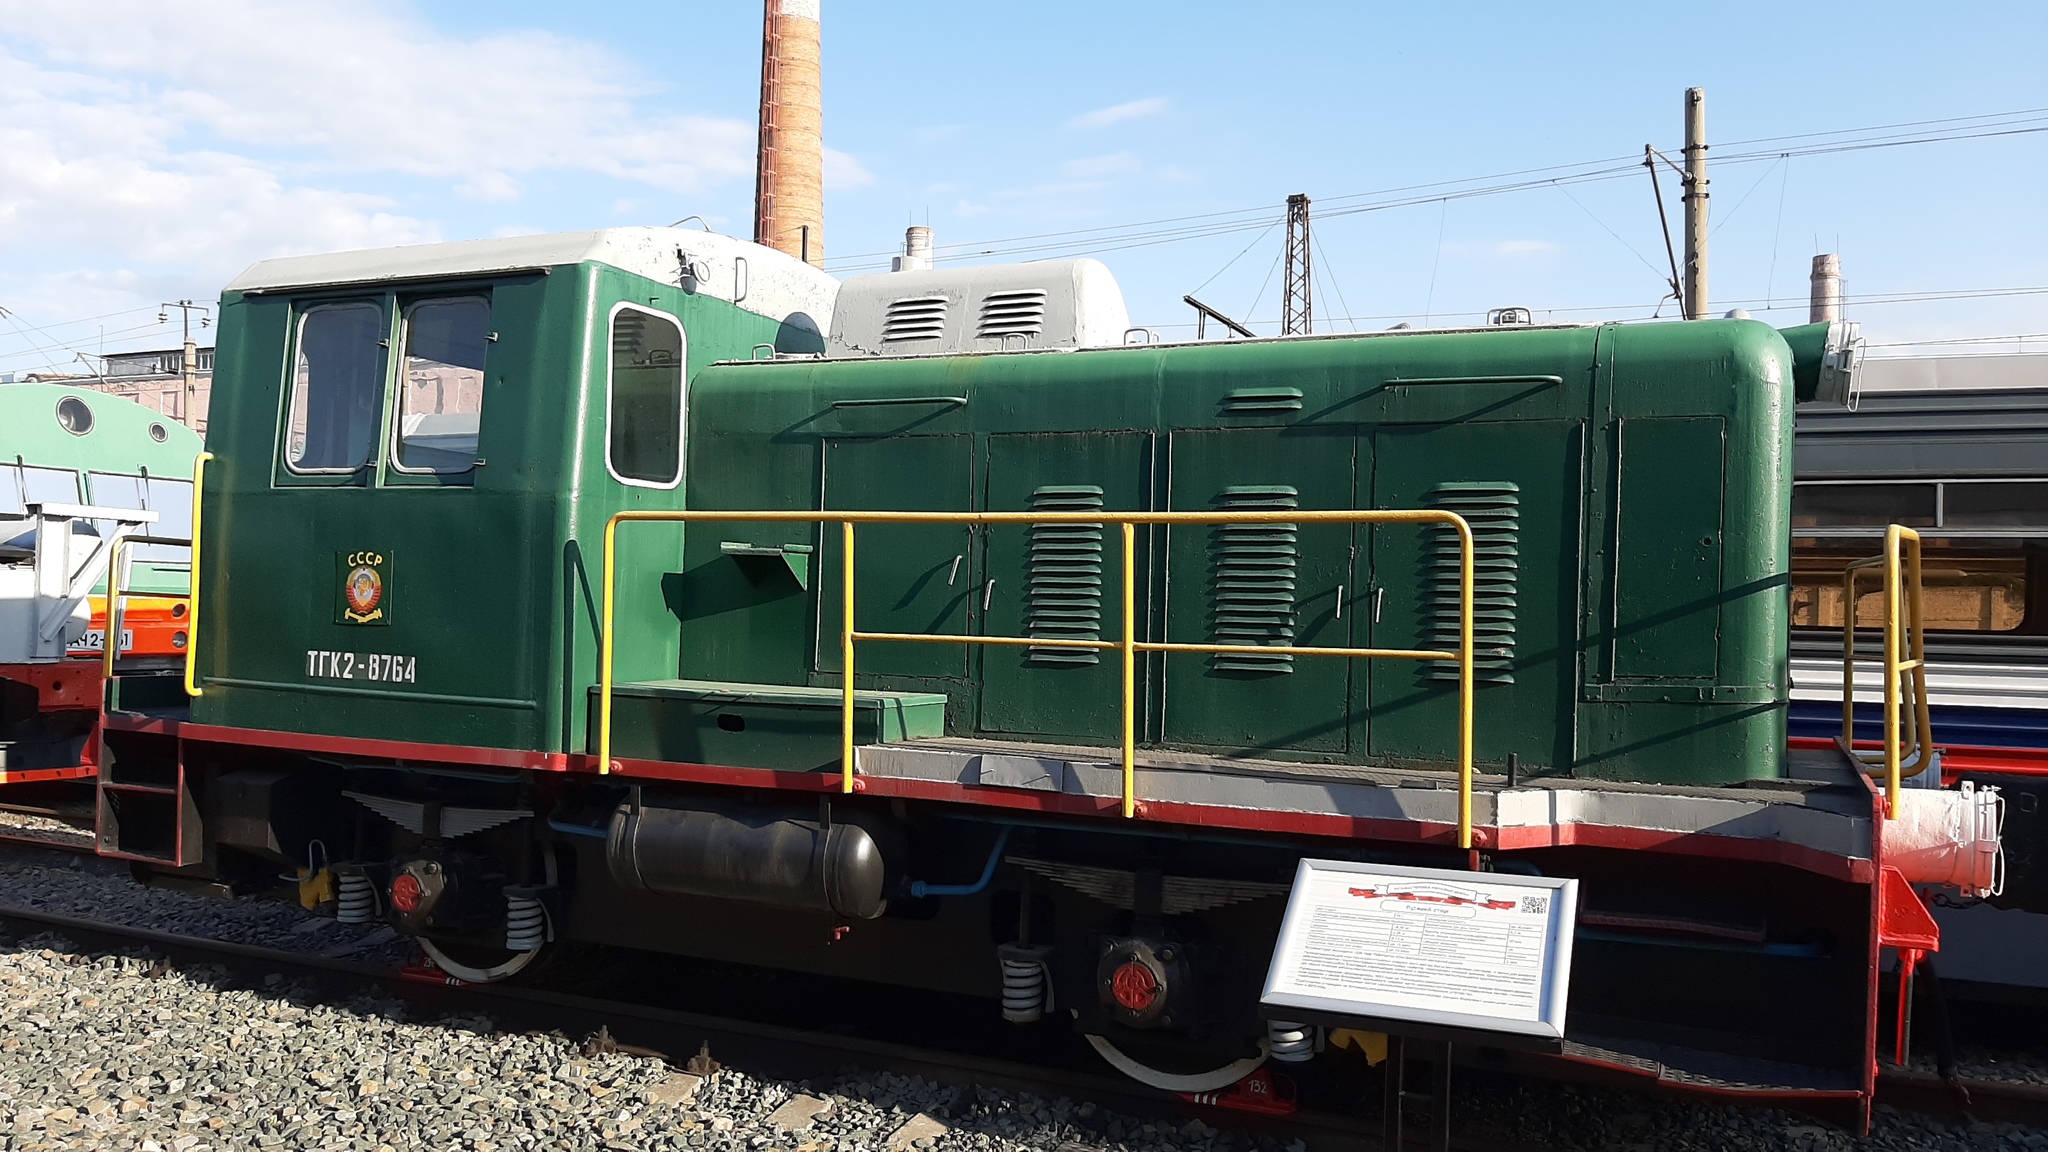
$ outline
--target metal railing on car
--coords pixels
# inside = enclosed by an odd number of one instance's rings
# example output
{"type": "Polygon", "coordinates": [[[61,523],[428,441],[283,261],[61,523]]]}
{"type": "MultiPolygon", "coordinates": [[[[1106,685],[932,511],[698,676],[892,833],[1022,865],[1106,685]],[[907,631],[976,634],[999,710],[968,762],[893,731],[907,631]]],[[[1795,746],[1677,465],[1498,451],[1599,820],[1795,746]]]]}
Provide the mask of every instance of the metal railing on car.
{"type": "Polygon", "coordinates": [[[1837,743],[1843,752],[1867,770],[1882,767],[1886,784],[1887,816],[1896,816],[1902,777],[1916,776],[1935,760],[1925,676],[1925,642],[1922,606],[1921,538],[1915,530],[1895,524],[1887,527],[1883,554],[1847,564],[1843,579],[1843,729],[1837,743]],[[1883,602],[1882,630],[1883,722],[1881,751],[1867,751],[1856,748],[1854,725],[1857,606],[1857,588],[1864,573],[1873,571],[1881,574],[1883,602]],[[1913,727],[1908,747],[1902,713],[1910,695],[1913,727]]]}
{"type": "Polygon", "coordinates": [[[1087,649],[1121,654],[1121,808],[1124,818],[1135,817],[1135,656],[1142,652],[1214,654],[1219,653],[1454,661],[1458,663],[1458,847],[1472,847],[1473,675],[1473,536],[1468,522],[1458,514],[1438,509],[1313,511],[1292,509],[1215,512],[1112,512],[1099,510],[1018,512],[782,511],[694,511],[634,510],[615,513],[607,522],[604,539],[598,771],[611,772],[616,544],[618,526],[630,522],[838,523],[841,527],[842,792],[855,792],[855,647],[858,642],[952,643],[1018,647],[1087,649]],[[1457,651],[1280,645],[1150,642],[1135,639],[1135,528],[1140,525],[1205,526],[1238,524],[1435,524],[1455,529],[1460,539],[1459,646],[1457,651]],[[1121,639],[1114,641],[1038,636],[1006,636],[858,631],[855,624],[855,526],[859,524],[1030,525],[1052,524],[1115,525],[1121,529],[1121,639]]]}

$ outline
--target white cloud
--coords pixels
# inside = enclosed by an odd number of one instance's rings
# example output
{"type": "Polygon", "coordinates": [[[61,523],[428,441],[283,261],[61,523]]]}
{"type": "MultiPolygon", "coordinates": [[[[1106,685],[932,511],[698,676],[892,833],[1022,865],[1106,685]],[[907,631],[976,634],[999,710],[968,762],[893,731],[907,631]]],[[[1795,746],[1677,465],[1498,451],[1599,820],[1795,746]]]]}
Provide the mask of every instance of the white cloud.
{"type": "Polygon", "coordinates": [[[827,147],[823,149],[825,187],[829,190],[843,190],[867,186],[874,183],[875,177],[862,166],[856,158],[848,153],[827,147]]]}
{"type": "MultiPolygon", "coordinates": [[[[542,32],[446,33],[421,18],[406,0],[329,0],[283,5],[231,0],[174,8],[132,0],[0,0],[0,255],[11,271],[0,302],[41,324],[173,296],[204,296],[255,259],[280,254],[425,242],[441,239],[441,226],[413,204],[422,192],[488,204],[518,201],[532,179],[560,173],[643,185],[668,200],[752,176],[754,128],[741,120],[674,112],[650,99],[665,93],[620,57],[592,43],[542,32]]],[[[869,178],[848,156],[839,177],[869,178]]],[[[504,221],[488,213],[474,227],[489,231],[504,221]]]]}
{"type": "Polygon", "coordinates": [[[502,188],[500,177],[551,169],[581,169],[637,179],[675,191],[694,191],[724,176],[751,172],[752,126],[736,121],[685,115],[641,116],[634,101],[653,92],[624,62],[598,46],[542,32],[497,33],[470,38],[445,35],[396,2],[268,4],[255,0],[216,0],[182,9],[129,0],[61,4],[0,0],[0,29],[16,45],[33,44],[47,62],[93,77],[161,110],[164,126],[306,157],[314,167],[470,180],[479,176],[502,188]]]}
{"type": "Polygon", "coordinates": [[[1088,129],[1097,129],[1123,122],[1163,114],[1170,106],[1169,98],[1161,96],[1154,96],[1092,110],[1082,114],[1069,121],[1069,127],[1088,129]]]}

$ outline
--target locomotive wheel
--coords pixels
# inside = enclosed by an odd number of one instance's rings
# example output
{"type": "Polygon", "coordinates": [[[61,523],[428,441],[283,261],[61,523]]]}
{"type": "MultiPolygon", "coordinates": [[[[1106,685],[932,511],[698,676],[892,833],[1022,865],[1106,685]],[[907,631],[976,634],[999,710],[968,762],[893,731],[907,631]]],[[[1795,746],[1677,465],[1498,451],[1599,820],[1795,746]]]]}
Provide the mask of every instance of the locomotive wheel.
{"type": "MultiPolygon", "coordinates": [[[[530,950],[517,951],[501,947],[469,944],[438,944],[424,935],[415,940],[431,961],[449,975],[468,983],[478,984],[510,979],[556,950],[551,943],[530,950]]],[[[559,866],[552,846],[542,848],[542,864],[546,883],[551,886],[559,883],[559,866]]]]}
{"type": "Polygon", "coordinates": [[[449,975],[468,983],[487,983],[507,979],[526,969],[549,950],[546,946],[526,951],[515,952],[507,949],[454,944],[440,945],[423,936],[415,940],[434,964],[449,975]]]}
{"type": "Polygon", "coordinates": [[[1169,1072],[1142,1064],[1124,1053],[1105,1037],[1089,1033],[1086,1038],[1104,1060],[1123,1074],[1147,1086],[1174,1092],[1205,1092],[1221,1089],[1237,1082],[1266,1062],[1268,1054],[1262,1041],[1260,1056],[1245,1058],[1209,1071],[1190,1073],[1169,1072]]]}

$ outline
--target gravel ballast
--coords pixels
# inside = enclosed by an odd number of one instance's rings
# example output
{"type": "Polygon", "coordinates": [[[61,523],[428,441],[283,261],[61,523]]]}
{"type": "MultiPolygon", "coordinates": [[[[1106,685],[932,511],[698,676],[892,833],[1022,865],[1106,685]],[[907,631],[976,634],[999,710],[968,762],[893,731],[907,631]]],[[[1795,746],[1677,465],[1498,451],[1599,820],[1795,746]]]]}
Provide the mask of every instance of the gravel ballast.
{"type": "MultiPolygon", "coordinates": [[[[587,1054],[578,1038],[503,1034],[479,1015],[412,1020],[403,1004],[374,993],[323,1004],[284,979],[245,988],[214,967],[169,965],[146,955],[97,955],[50,935],[0,943],[0,1152],[95,1147],[133,1152],[210,1152],[221,1149],[458,1149],[493,1152],[563,1149],[728,1149],[734,1152],[991,1152],[1186,1149],[1192,1152],[1283,1152],[1286,1142],[1196,1120],[1145,1120],[1083,1102],[936,1083],[881,1073],[849,1073],[833,1083],[786,1083],[727,1068],[701,1077],[655,1060],[619,1054],[587,1054]]],[[[1800,1115],[1493,1076],[1460,1074],[1457,1129],[1473,1139],[1566,1149],[1830,1152],[1906,1149],[1991,1150],[2048,1149],[2048,1132],[1880,1110],[1875,1133],[1860,1139],[1800,1115]]],[[[0,852],[0,904],[299,951],[380,960],[404,955],[380,927],[346,927],[280,899],[231,900],[139,886],[117,862],[45,852],[0,852]]],[[[2037,1081],[2043,1063],[2034,1057],[1966,1051],[1967,1073],[2037,1081]]],[[[1217,1123],[1240,1130],[1247,1122],[1218,1113],[1217,1123]]]]}
{"type": "Polygon", "coordinates": [[[518,1149],[914,1149],[1285,1148],[1276,1140],[1226,1136],[1198,1120],[1172,1124],[1119,1119],[1088,1105],[939,1085],[888,1075],[851,1076],[830,1088],[763,1080],[729,1068],[688,1075],[651,1058],[598,1053],[559,1035],[505,1035],[485,1016],[457,1015],[415,1022],[400,1002],[367,993],[341,1003],[314,1002],[280,974],[253,988],[237,986],[221,968],[173,966],[145,955],[83,953],[54,934],[0,946],[0,1148],[15,1152],[62,1148],[205,1152],[221,1149],[346,1149],[357,1152],[431,1148],[502,1152],[518,1149]],[[1091,1140],[1090,1123],[1120,1135],[1112,1141],[1091,1140]]]}
{"type": "MultiPolygon", "coordinates": [[[[210,966],[175,967],[143,954],[92,954],[45,934],[0,945],[0,1149],[16,1152],[79,1148],[151,1152],[291,1149],[382,1150],[715,1149],[736,1152],[928,1152],[1304,1150],[1270,1137],[1220,1131],[1199,1119],[1171,1122],[1121,1116],[1088,1103],[929,1082],[885,1074],[850,1074],[829,1085],[792,1084],[704,1066],[699,1077],[644,1057],[598,1053],[560,1035],[504,1034],[487,1017],[462,1014],[415,1022],[400,1002],[367,992],[342,1002],[320,1003],[279,975],[247,988],[210,966]]],[[[2048,1147],[2048,1135],[1988,1123],[1966,1127],[1883,1112],[1876,1134],[1862,1140],[1787,1113],[1695,1105],[1557,1085],[1476,1081],[1460,1093],[1461,1132],[1556,1148],[1647,1150],[2019,1149],[2048,1147]]]]}
{"type": "Polygon", "coordinates": [[[0,905],[48,912],[127,926],[293,951],[371,961],[398,961],[411,952],[389,928],[380,924],[342,925],[330,915],[313,914],[294,902],[265,898],[223,899],[215,896],[143,886],[135,881],[124,864],[91,856],[30,850],[0,852],[0,905]]]}

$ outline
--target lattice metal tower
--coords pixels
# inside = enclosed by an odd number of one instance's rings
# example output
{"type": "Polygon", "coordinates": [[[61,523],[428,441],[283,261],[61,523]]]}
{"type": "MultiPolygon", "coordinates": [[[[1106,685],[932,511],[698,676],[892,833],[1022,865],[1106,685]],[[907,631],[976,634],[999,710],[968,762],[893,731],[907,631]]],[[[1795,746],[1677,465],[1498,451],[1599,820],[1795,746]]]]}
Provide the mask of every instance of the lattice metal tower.
{"type": "Polygon", "coordinates": [[[1309,198],[1304,194],[1292,194],[1287,199],[1286,245],[1284,261],[1282,334],[1309,333],[1313,331],[1311,277],[1311,246],[1309,216],[1309,198]]]}

